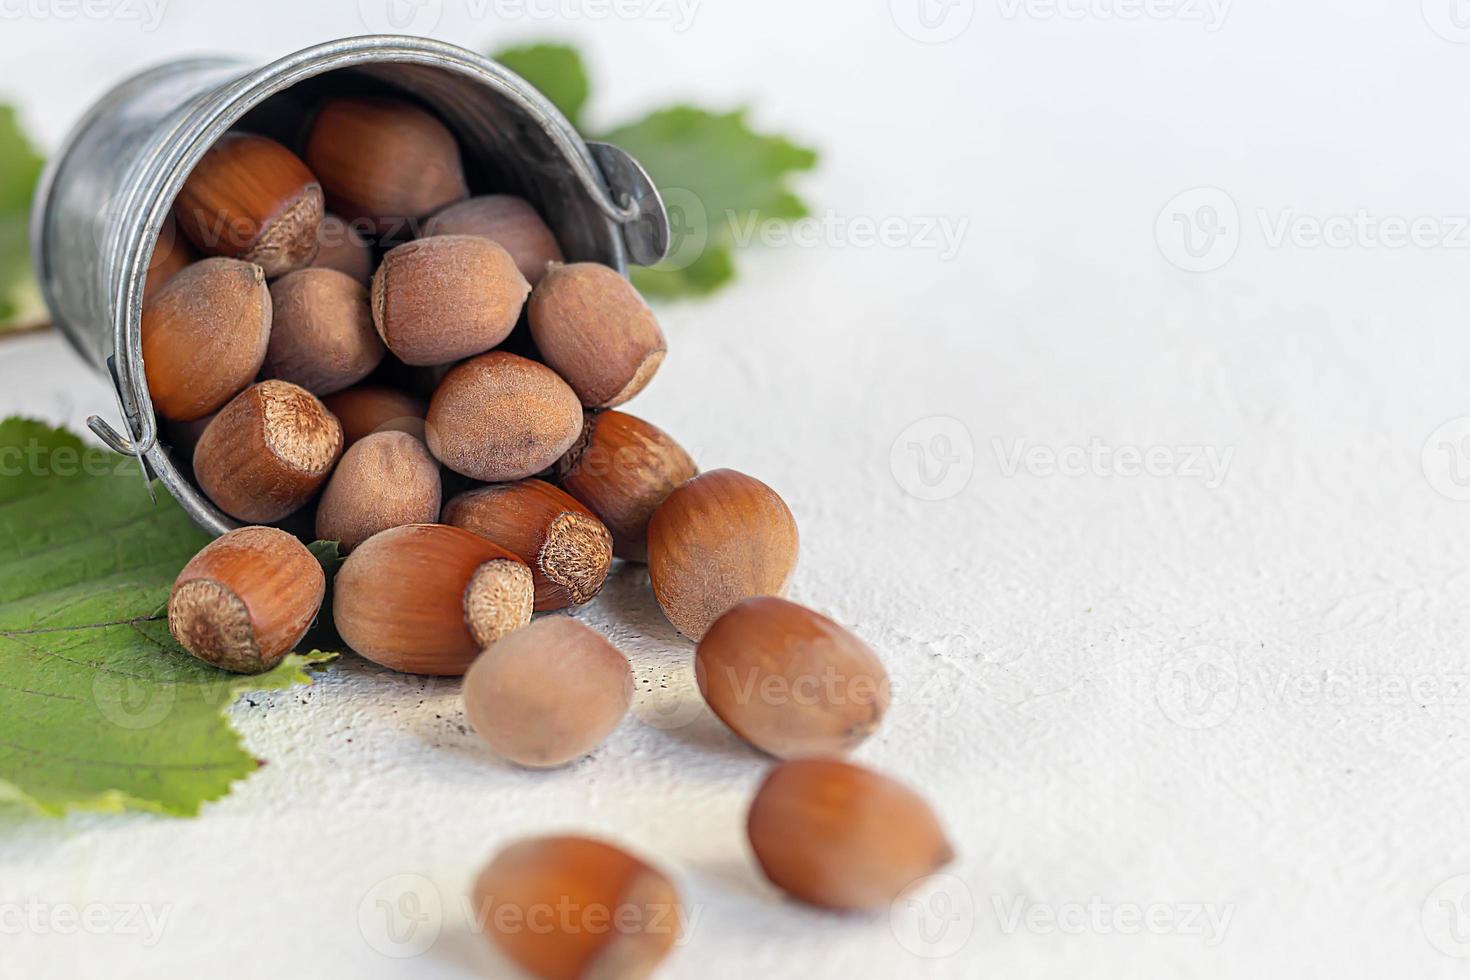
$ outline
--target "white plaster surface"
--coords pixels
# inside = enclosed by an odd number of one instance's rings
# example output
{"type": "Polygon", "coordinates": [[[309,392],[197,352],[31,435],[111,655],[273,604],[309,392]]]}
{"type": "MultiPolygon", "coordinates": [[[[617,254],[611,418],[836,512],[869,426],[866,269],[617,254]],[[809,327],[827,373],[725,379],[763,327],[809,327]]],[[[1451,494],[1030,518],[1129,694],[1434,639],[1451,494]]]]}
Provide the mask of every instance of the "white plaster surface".
{"type": "MultiPolygon", "coordinates": [[[[309,688],[241,701],[231,718],[268,766],[196,820],[84,815],[58,822],[0,817],[0,975],[8,977],[454,978],[508,973],[463,916],[461,897],[478,866],[506,839],[557,828],[601,832],[642,851],[674,873],[697,917],[668,977],[1456,977],[1470,967],[1470,614],[1470,442],[1470,384],[1470,234],[1464,226],[1470,134],[1460,115],[1470,58],[1446,1],[1122,2],[960,1],[930,8],[952,41],[920,44],[909,4],[703,0],[684,29],[647,4],[637,19],[588,3],[443,3],[435,34],[472,45],[559,34],[585,44],[598,79],[594,118],[607,123],[667,99],[754,105],[757,122],[806,135],[826,162],[801,188],[833,230],[742,256],[740,283],[711,301],[662,308],[673,354],[634,408],[687,442],[704,466],[732,465],[766,479],[792,502],[805,544],[793,597],[826,610],[873,642],[899,685],[890,717],[857,757],[922,789],[950,827],[961,857],[945,879],[920,892],[927,942],[901,916],[835,917],[787,904],[758,876],[742,834],[745,805],[765,767],[699,705],[686,644],[663,622],[640,568],[623,568],[581,616],[626,650],[639,677],[636,711],[595,756],[559,773],[523,773],[496,762],[467,734],[453,684],[389,675],[349,656],[309,688]],[[1192,258],[1176,221],[1214,227],[1225,234],[1192,258]],[[111,928],[68,927],[54,912],[96,905],[111,928]],[[963,229],[954,253],[926,245],[933,224],[963,229]],[[144,920],[116,921],[132,907],[166,918],[155,936],[144,920]],[[887,242],[865,240],[863,221],[892,229],[887,242]],[[13,910],[47,908],[38,926],[13,910]]],[[[363,29],[356,3],[167,4],[157,27],[0,0],[0,97],[19,100],[49,146],[109,80],[174,53],[234,49],[266,56],[363,29]]],[[[53,335],[0,343],[0,408],[79,426],[89,412],[112,413],[110,393],[53,335]]]]}

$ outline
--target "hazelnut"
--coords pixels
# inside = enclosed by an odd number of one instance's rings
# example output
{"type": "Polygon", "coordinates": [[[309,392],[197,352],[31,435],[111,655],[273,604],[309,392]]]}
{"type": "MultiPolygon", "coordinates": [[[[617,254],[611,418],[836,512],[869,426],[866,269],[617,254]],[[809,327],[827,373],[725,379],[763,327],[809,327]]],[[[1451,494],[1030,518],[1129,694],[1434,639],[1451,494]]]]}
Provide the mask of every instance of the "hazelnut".
{"type": "Polygon", "coordinates": [[[145,283],[143,299],[145,303],[175,274],[197,260],[198,256],[188,242],[178,231],[174,218],[170,215],[165,219],[150,257],[145,283]]]}
{"type": "Polygon", "coordinates": [[[716,619],[698,643],[695,665],[699,689],[714,713],[737,734],[756,747],[778,758],[846,754],[875,731],[890,701],[887,674],[874,652],[852,633],[818,613],[776,596],[759,596],[744,600],[716,619]]]}
{"type": "Polygon", "coordinates": [[[505,249],[485,239],[467,236],[441,236],[407,243],[388,251],[374,276],[372,286],[372,316],[379,335],[396,356],[410,366],[440,365],[487,351],[508,337],[519,318],[529,287],[505,249]]]}
{"type": "Polygon", "coordinates": [[[594,263],[577,263],[552,267],[533,291],[527,310],[532,337],[544,360],[563,377],[588,407],[614,407],[631,399],[645,387],[664,359],[666,348],[663,334],[651,310],[628,280],[610,268],[594,263]]]}
{"type": "Polygon", "coordinates": [[[445,466],[465,476],[487,482],[506,482],[528,477],[547,469],[571,447],[581,431],[582,411],[575,393],[547,366],[509,353],[492,351],[456,366],[445,377],[432,396],[426,421],[426,438],[430,450],[445,466]]]}
{"type": "Polygon", "coordinates": [[[920,796],[890,778],[843,761],[812,758],[781,763],[769,773],[751,803],[746,824],[751,846],[764,873],[774,884],[798,900],[819,907],[842,910],[866,910],[888,905],[919,879],[936,872],[951,862],[955,854],[933,812],[920,796]]]}
{"type": "Polygon", "coordinates": [[[322,105],[312,125],[305,150],[306,163],[320,179],[330,210],[350,221],[369,220],[379,235],[399,235],[417,221],[466,196],[468,192],[458,147],[451,131],[433,115],[405,101],[375,98],[336,98],[322,105]]]}
{"type": "Polygon", "coordinates": [[[563,491],[538,479],[527,479],[514,483],[491,485],[463,492],[445,504],[442,522],[474,532],[515,553],[531,567],[535,584],[535,611],[556,610],[591,600],[603,586],[613,558],[611,534],[592,512],[563,491]]]}
{"type": "Polygon", "coordinates": [[[317,509],[315,529],[317,539],[339,542],[341,553],[347,554],[363,541],[382,530],[403,525],[438,522],[442,488],[438,466],[420,440],[404,432],[386,431],[368,435],[347,449],[326,485],[317,509]]]}
{"type": "Polygon", "coordinates": [[[194,263],[172,276],[143,306],[141,322],[142,355],[149,391],[155,410],[168,419],[184,423],[213,413],[253,381],[265,359],[270,333],[272,309],[264,274],[259,266],[233,259],[213,258],[194,263]]]}
{"type": "Polygon", "coordinates": [[[374,265],[373,246],[357,229],[334,214],[327,213],[323,216],[320,227],[317,252],[309,267],[332,269],[350,276],[365,286],[371,282],[374,265]]]}
{"type": "Polygon", "coordinates": [[[424,437],[424,418],[427,412],[427,402],[392,388],[370,385],[360,385],[323,397],[324,404],[338,419],[343,429],[344,443],[349,446],[371,433],[382,431],[402,431],[421,439],[424,437]]]}
{"type": "Polygon", "coordinates": [[[571,835],[528,839],[506,846],[480,873],[474,887],[474,912],[482,930],[502,953],[530,975],[545,980],[627,980],[649,976],[671,951],[682,930],[682,911],[677,890],[665,875],[622,849],[599,840],[571,835]]]}
{"type": "Polygon", "coordinates": [[[510,552],[468,531],[437,524],[416,524],[387,529],[363,541],[347,556],[334,581],[333,612],[335,625],[343,640],[360,656],[392,669],[416,674],[462,676],[481,649],[531,621],[533,589],[530,569],[510,552]]]}
{"type": "Polygon", "coordinates": [[[340,424],[317,398],[295,384],[269,379],[247,389],[229,402],[206,428],[194,450],[194,474],[201,489],[222,511],[239,520],[255,523],[273,522],[288,516],[307,503],[326,480],[341,451],[342,437],[340,424]]]}
{"type": "Polygon", "coordinates": [[[478,657],[464,677],[463,696],[467,719],[495,753],[520,765],[533,768],[558,767],[588,754],[616,728],[629,707],[634,679],[627,659],[602,635],[567,616],[544,617],[500,639],[478,657]]]}
{"type": "Polygon", "coordinates": [[[672,492],[649,519],[647,537],[649,573],[654,592],[667,618],[680,632],[697,641],[721,614],[748,597],[783,593],[795,569],[798,552],[798,531],[790,510],[776,492],[758,480],[730,469],[719,469],[699,475],[672,492]]]}
{"type": "Polygon", "coordinates": [[[513,258],[522,275],[534,287],[545,274],[548,264],[563,262],[563,254],[552,232],[533,207],[522,198],[509,195],[486,195],[468,199],[452,205],[430,218],[425,229],[425,236],[448,235],[468,235],[486,238],[504,247],[513,258]]]}
{"type": "Polygon", "coordinates": [[[356,383],[373,371],[387,353],[373,325],[366,287],[346,274],[332,269],[311,268],[292,272],[270,285],[273,314],[271,334],[263,370],[264,377],[290,381],[318,395],[333,393],[356,383]]]}
{"type": "Polygon", "coordinates": [[[243,259],[261,266],[267,276],[274,277],[307,265],[315,254],[323,207],[323,191],[311,171],[287,147],[261,135],[229,132],[205,153],[190,175],[174,203],[174,213],[184,234],[205,254],[243,259]]]}
{"type": "Polygon", "coordinates": [[[646,533],[649,517],[674,489],[697,474],[696,466],[684,449],[663,431],[640,419],[615,410],[587,412],[581,436],[556,465],[556,476],[561,486],[600,518],[612,534],[615,555],[628,561],[647,561],[646,533]]]}
{"type": "Polygon", "coordinates": [[[177,578],[168,602],[168,624],[174,639],[194,656],[221,669],[242,673],[257,673],[271,669],[302,639],[318,613],[324,597],[325,577],[319,562],[303,544],[288,533],[272,527],[246,527],[231,531],[209,544],[188,562],[177,578]]]}

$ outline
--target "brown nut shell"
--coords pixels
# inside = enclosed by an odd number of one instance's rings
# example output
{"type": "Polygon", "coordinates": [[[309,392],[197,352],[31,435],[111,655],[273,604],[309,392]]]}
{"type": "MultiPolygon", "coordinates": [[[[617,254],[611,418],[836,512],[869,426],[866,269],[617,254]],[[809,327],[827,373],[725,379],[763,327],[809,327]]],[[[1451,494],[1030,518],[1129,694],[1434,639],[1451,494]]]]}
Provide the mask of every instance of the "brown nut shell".
{"type": "Polygon", "coordinates": [[[175,274],[199,259],[198,254],[183,235],[178,232],[175,219],[170,214],[164,222],[150,257],[144,292],[145,304],[175,274]]]}
{"type": "Polygon", "coordinates": [[[180,229],[205,254],[237,258],[260,265],[270,278],[306,266],[315,254],[323,209],[323,190],[308,167],[284,146],[262,135],[228,132],[207,151],[191,173],[173,205],[180,229]]]}
{"type": "Polygon", "coordinates": [[[372,317],[378,333],[391,351],[406,364],[420,366],[445,364],[489,350],[511,334],[530,288],[507,251],[493,242],[472,236],[442,236],[406,243],[388,252],[374,275],[371,296],[372,317]]]}
{"type": "Polygon", "coordinates": [[[425,236],[448,235],[468,235],[486,238],[499,244],[509,252],[523,276],[533,286],[543,278],[549,264],[563,262],[563,254],[552,232],[533,207],[524,199],[509,195],[485,195],[471,198],[452,205],[430,218],[426,226],[425,236]]]}
{"type": "Polygon", "coordinates": [[[319,109],[308,137],[304,160],[321,182],[330,210],[348,221],[369,220],[378,234],[409,238],[413,224],[468,194],[459,148],[451,131],[430,113],[408,102],[393,99],[349,97],[330,100],[319,109]]]}
{"type": "Polygon", "coordinates": [[[263,370],[263,376],[292,382],[320,396],[352,386],[372,372],[387,353],[373,325],[367,289],[353,278],[336,270],[313,268],[294,271],[270,284],[273,315],[271,334],[263,370]]]}
{"type": "Polygon", "coordinates": [[[375,261],[372,244],[355,227],[334,214],[323,214],[318,239],[318,249],[309,267],[331,269],[344,273],[366,286],[371,282],[375,261]]]}
{"type": "Polygon", "coordinates": [[[758,595],[780,595],[785,591],[797,563],[799,536],[793,515],[778,494],[759,480],[733,470],[721,469],[699,475],[671,493],[650,517],[647,536],[649,573],[654,592],[669,621],[682,633],[697,641],[720,615],[746,598],[758,595]]]}
{"type": "Polygon", "coordinates": [[[239,673],[258,673],[271,669],[301,640],[317,615],[325,593],[325,578],[321,565],[302,543],[284,531],[268,527],[245,527],[228,532],[208,545],[187,564],[176,579],[168,604],[169,629],[177,642],[196,657],[219,668],[239,673]]]}
{"type": "Polygon", "coordinates": [[[662,430],[636,417],[614,410],[587,412],[581,437],[555,467],[559,484],[598,516],[612,533],[615,556],[630,561],[647,561],[647,523],[654,510],[679,486],[697,474],[697,468],[687,452],[662,430]]]}
{"type": "Polygon", "coordinates": [[[404,432],[388,431],[368,435],[347,449],[330,477],[317,508],[315,531],[318,540],[339,542],[342,554],[349,553],[366,539],[385,529],[411,524],[426,524],[438,522],[442,490],[438,466],[420,440],[404,432]]]}
{"type": "Polygon", "coordinates": [[[463,694],[466,715],[472,727],[498,755],[525,767],[544,768],[564,765],[590,753],[617,727],[631,703],[633,676],[627,659],[605,637],[568,616],[544,617],[500,639],[479,656],[465,676],[463,694]]]}
{"type": "Polygon", "coordinates": [[[807,608],[774,596],[757,596],[737,604],[715,621],[699,642],[696,653],[696,678],[703,697],[717,716],[736,733],[757,748],[779,758],[847,754],[877,729],[890,701],[888,674],[870,647],[837,623],[807,608]]]}
{"type": "Polygon", "coordinates": [[[593,262],[555,266],[548,271],[532,293],[527,311],[532,338],[544,359],[576,391],[584,406],[611,408],[624,403],[640,392],[654,375],[666,354],[666,343],[655,316],[630,282],[614,270],[593,262]]]}
{"type": "Polygon", "coordinates": [[[427,402],[396,389],[374,385],[360,385],[324,396],[323,403],[339,420],[343,429],[344,443],[349,446],[371,433],[383,431],[403,431],[420,439],[424,439],[424,419],[428,407],[427,402]]]}
{"type": "Polygon", "coordinates": [[[798,900],[818,907],[842,910],[876,909],[888,905],[919,879],[935,873],[953,860],[954,852],[937,818],[924,800],[908,788],[876,772],[838,760],[812,758],[781,763],[770,772],[752,800],[747,819],[748,838],[763,872],[774,884],[798,900]]]}
{"type": "Polygon", "coordinates": [[[681,933],[683,914],[677,889],[665,875],[633,855],[609,843],[584,837],[559,836],[524,840],[503,848],[479,875],[473,888],[474,911],[482,931],[507,957],[532,976],[549,980],[619,980],[648,977],[670,953],[681,933]]]}
{"type": "Polygon", "coordinates": [[[509,482],[534,475],[552,466],[575,442],[582,427],[582,408],[573,391],[551,369],[542,364],[509,353],[492,351],[456,366],[444,378],[433,395],[426,420],[426,440],[433,455],[455,472],[485,482],[509,482]]]}
{"type": "Polygon", "coordinates": [[[326,480],[341,453],[342,435],[339,423],[317,398],[297,385],[269,379],[247,389],[231,401],[215,416],[200,438],[194,452],[195,477],[201,489],[222,511],[243,522],[265,523],[281,520],[306,504],[326,480]]]}
{"type": "Polygon", "coordinates": [[[470,532],[436,523],[394,527],[368,538],[347,557],[334,581],[333,600],[334,623],[343,640],[360,656],[392,669],[416,674],[462,676],[482,649],[530,621],[534,599],[530,568],[508,551],[470,532]]]}
{"type": "Polygon", "coordinates": [[[512,483],[492,485],[466,491],[451,499],[444,507],[442,522],[474,532],[512,551],[532,568],[536,592],[535,609],[540,613],[590,601],[602,588],[612,562],[612,539],[607,529],[587,508],[558,488],[537,479],[527,479],[512,483]]]}
{"type": "Polygon", "coordinates": [[[172,276],[143,306],[141,326],[142,353],[149,392],[156,412],[179,423],[197,420],[217,410],[253,381],[265,359],[270,333],[272,309],[264,274],[259,266],[233,259],[213,258],[194,263],[172,276]]]}

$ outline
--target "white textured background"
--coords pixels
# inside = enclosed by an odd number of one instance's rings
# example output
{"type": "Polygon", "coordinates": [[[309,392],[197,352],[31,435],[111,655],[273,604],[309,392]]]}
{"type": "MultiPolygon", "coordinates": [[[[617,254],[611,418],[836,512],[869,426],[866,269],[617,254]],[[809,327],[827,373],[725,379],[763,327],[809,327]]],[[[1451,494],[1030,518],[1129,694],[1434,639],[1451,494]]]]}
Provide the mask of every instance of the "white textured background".
{"type": "MultiPolygon", "coordinates": [[[[852,625],[880,650],[900,688],[890,718],[857,757],[924,790],[955,836],[962,859],[897,919],[829,917],[783,902],[755,871],[742,834],[745,802],[765,767],[698,705],[688,646],[663,623],[639,569],[624,568],[583,615],[626,649],[640,677],[637,711],[596,756],[560,773],[528,774],[495,762],[465,732],[453,684],[390,676],[349,657],[312,687],[237,705],[233,719],[269,766],[198,820],[84,816],[52,824],[0,816],[0,907],[147,907],[165,927],[69,935],[0,918],[0,972],[6,976],[461,977],[507,972],[465,920],[460,897],[476,869],[504,839],[554,828],[590,829],[628,842],[675,872],[698,919],[667,975],[705,977],[1454,977],[1470,968],[1470,614],[1470,412],[1470,230],[1466,229],[1470,28],[1457,28],[1455,0],[952,0],[929,0],[932,32],[916,27],[917,1],[702,0],[688,24],[660,1],[610,8],[597,0],[429,1],[437,36],[478,47],[551,34],[584,44],[597,78],[594,119],[610,123],[669,99],[756,106],[755,119],[819,144],[825,166],[801,185],[823,222],[813,240],[742,257],[740,283],[711,302],[664,308],[673,356],[634,409],[678,435],[706,466],[732,465],[767,479],[792,502],[805,539],[795,596],[852,625]],[[960,231],[950,253],[928,229],[960,231]],[[391,943],[381,899],[404,931],[391,943]],[[874,245],[862,222],[890,229],[874,245]]],[[[229,50],[265,57],[364,28],[356,3],[167,4],[155,31],[132,4],[66,18],[63,0],[0,0],[0,97],[18,100],[48,146],[108,83],[144,64],[187,52],[229,50]]],[[[112,399],[54,336],[0,344],[0,407],[77,425],[112,399]]]]}

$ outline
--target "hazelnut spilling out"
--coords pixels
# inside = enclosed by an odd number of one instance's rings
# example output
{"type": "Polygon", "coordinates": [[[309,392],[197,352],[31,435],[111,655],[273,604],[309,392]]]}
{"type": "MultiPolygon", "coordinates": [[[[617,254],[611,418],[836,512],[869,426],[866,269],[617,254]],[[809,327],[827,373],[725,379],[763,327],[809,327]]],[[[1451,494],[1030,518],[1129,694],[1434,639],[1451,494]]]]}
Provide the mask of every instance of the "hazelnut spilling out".
{"type": "Polygon", "coordinates": [[[204,547],[182,570],[176,580],[167,606],[169,630],[179,644],[200,660],[236,673],[258,673],[271,669],[300,641],[317,615],[325,593],[325,577],[319,562],[296,537],[273,527],[248,527],[233,530],[204,547]]]}
{"type": "Polygon", "coordinates": [[[601,978],[643,978],[652,973],[670,952],[681,934],[683,913],[677,889],[664,874],[617,846],[587,837],[559,836],[524,840],[503,848],[478,876],[473,891],[474,913],[483,932],[505,956],[532,976],[549,980],[597,980],[601,978]]]}
{"type": "Polygon", "coordinates": [[[875,731],[889,704],[888,675],[872,650],[849,631],[812,610],[774,596],[758,596],[739,603],[716,620],[700,640],[696,652],[696,681],[708,705],[727,726],[754,746],[778,758],[848,753],[875,731]]]}
{"type": "Polygon", "coordinates": [[[533,292],[527,309],[532,338],[547,363],[574,389],[585,406],[611,408],[629,400],[644,388],[664,359],[667,344],[651,310],[627,279],[609,267],[589,262],[552,266],[533,292]]]}
{"type": "Polygon", "coordinates": [[[559,767],[588,754],[617,727],[631,703],[633,680],[628,660],[602,635],[567,616],[542,618],[500,639],[477,658],[465,676],[463,694],[466,715],[472,727],[497,755],[528,768],[559,767]]]}
{"type": "Polygon", "coordinates": [[[470,235],[489,239],[505,248],[526,280],[533,286],[541,280],[550,264],[563,262],[563,254],[552,232],[532,206],[522,198],[509,195],[486,195],[469,199],[450,206],[430,218],[426,226],[425,235],[470,235]]]}
{"type": "Polygon", "coordinates": [[[441,498],[440,470],[420,440],[403,432],[387,431],[368,435],[347,449],[329,480],[317,508],[315,528],[317,539],[339,542],[341,553],[349,553],[372,535],[389,528],[412,524],[425,524],[438,522],[441,498]]]}
{"type": "Polygon", "coordinates": [[[838,760],[813,758],[783,762],[769,773],[751,803],[747,820],[748,837],[758,862],[771,882],[798,900],[818,907],[842,910],[863,910],[885,907],[917,881],[951,863],[955,854],[938,820],[924,800],[908,788],[876,772],[838,760]]]}
{"type": "Polygon", "coordinates": [[[530,477],[552,466],[574,444],[582,428],[582,407],[575,394],[555,372],[543,364],[505,352],[493,351],[467,361],[449,371],[435,391],[429,407],[426,428],[427,443],[434,456],[455,472],[484,482],[506,482],[530,477]]]}
{"type": "Polygon", "coordinates": [[[667,618],[683,634],[697,641],[720,615],[750,596],[783,594],[794,571],[798,553],[798,533],[794,518],[779,494],[757,479],[732,470],[720,469],[699,475],[672,492],[650,517],[647,535],[649,574],[656,597],[667,618]]]}
{"type": "Polygon", "coordinates": [[[605,526],[587,508],[558,488],[539,480],[529,479],[513,483],[488,486],[467,491],[450,500],[444,507],[443,522],[472,531],[515,553],[532,568],[536,590],[535,611],[549,611],[587,602],[602,588],[612,562],[612,538],[605,526]]]}
{"type": "Polygon", "coordinates": [[[534,591],[530,569],[512,553],[470,532],[444,525],[422,524],[390,528],[367,539],[348,555],[334,582],[333,610],[335,627],[356,653],[380,665],[408,673],[448,676],[462,675],[482,649],[531,621],[534,591]]]}
{"type": "Polygon", "coordinates": [[[253,381],[264,361],[271,331],[272,306],[263,271],[259,266],[235,259],[213,258],[194,263],[175,274],[143,305],[141,324],[141,349],[149,392],[155,410],[170,421],[191,422],[213,413],[253,381]]]}
{"type": "Polygon", "coordinates": [[[179,227],[200,250],[209,255],[238,258],[260,266],[272,278],[307,265],[316,253],[319,228],[323,214],[323,192],[312,172],[289,149],[264,136],[235,132],[224,135],[207,151],[191,173],[173,205],[179,227]]]}
{"type": "Polygon", "coordinates": [[[647,561],[647,525],[652,513],[674,489],[695,476],[698,470],[686,451],[662,430],[638,418],[615,410],[587,412],[580,438],[556,465],[556,476],[560,485],[601,519],[612,535],[616,557],[640,562],[647,561]]]}
{"type": "Polygon", "coordinates": [[[216,415],[200,437],[193,458],[196,481],[208,497],[224,512],[241,521],[263,523],[281,520],[307,504],[326,480],[341,453],[342,435],[339,423],[318,399],[304,389],[286,382],[270,380],[258,383],[237,396],[216,415]]]}
{"type": "Polygon", "coordinates": [[[273,316],[271,334],[263,370],[264,377],[290,381],[317,395],[329,394],[353,385],[374,371],[387,352],[373,325],[367,288],[346,274],[331,269],[311,268],[290,273],[270,285],[273,316]]]}

